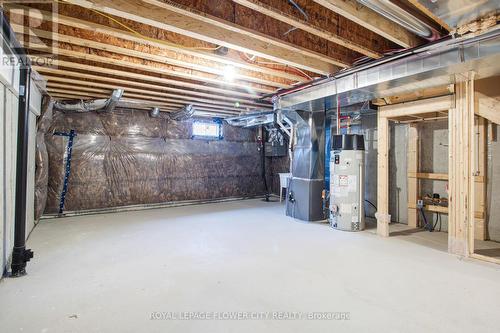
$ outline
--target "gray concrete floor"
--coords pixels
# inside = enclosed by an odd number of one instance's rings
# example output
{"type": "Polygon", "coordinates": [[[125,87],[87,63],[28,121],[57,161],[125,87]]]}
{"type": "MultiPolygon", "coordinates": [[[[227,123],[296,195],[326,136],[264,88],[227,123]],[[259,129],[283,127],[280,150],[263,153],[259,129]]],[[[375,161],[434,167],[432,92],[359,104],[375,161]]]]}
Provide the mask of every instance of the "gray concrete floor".
{"type": "Polygon", "coordinates": [[[498,332],[500,327],[500,266],[473,260],[461,260],[438,249],[407,241],[409,236],[382,239],[369,232],[351,233],[330,230],[326,224],[296,222],[284,216],[280,203],[266,203],[259,200],[233,202],[41,221],[29,238],[29,247],[35,251],[35,259],[28,265],[29,276],[17,279],[3,279],[0,285],[0,332],[240,332],[425,332],[498,332]],[[270,312],[271,320],[151,320],[151,312],[167,312],[173,316],[182,311],[235,312],[270,312]],[[350,312],[350,320],[272,320],[273,313],[294,311],[306,314],[312,312],[350,312]]]}

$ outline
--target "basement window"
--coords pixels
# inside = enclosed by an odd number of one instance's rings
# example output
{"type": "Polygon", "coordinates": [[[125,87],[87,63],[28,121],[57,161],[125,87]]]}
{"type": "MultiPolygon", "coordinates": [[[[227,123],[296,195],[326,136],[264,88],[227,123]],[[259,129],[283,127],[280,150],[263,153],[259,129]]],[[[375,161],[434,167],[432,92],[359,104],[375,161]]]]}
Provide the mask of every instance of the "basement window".
{"type": "Polygon", "coordinates": [[[192,125],[192,135],[193,139],[206,139],[219,140],[223,138],[222,133],[222,122],[217,119],[213,121],[194,121],[192,125]]]}

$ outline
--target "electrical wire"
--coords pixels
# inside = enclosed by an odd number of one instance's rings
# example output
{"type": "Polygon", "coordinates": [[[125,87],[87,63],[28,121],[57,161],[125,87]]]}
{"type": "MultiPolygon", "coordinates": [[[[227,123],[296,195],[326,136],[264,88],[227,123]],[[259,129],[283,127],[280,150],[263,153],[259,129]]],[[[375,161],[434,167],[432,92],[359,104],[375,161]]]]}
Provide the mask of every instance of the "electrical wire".
{"type": "Polygon", "coordinates": [[[427,219],[424,212],[423,208],[421,208],[419,209],[424,220],[424,229],[426,229],[431,232],[434,230],[433,225],[428,223],[427,219]]]}
{"type": "MultiPolygon", "coordinates": [[[[149,37],[144,35],[127,25],[114,18],[113,17],[93,8],[86,8],[99,15],[108,19],[136,35],[144,39],[154,42],[166,45],[184,49],[197,50],[216,51],[223,47],[222,45],[215,47],[188,47],[178,44],[168,42],[160,39],[149,37]]],[[[248,57],[247,53],[239,52],[244,54],[249,60],[249,61],[258,65],[267,65],[265,64],[282,66],[293,69],[297,71],[309,80],[313,80],[310,76],[303,71],[298,68],[291,66],[275,62],[266,62],[258,61],[254,60],[256,56],[248,57]]],[[[73,4],[65,0],[56,0],[56,2],[64,4],[73,4]]]]}
{"type": "Polygon", "coordinates": [[[375,210],[378,210],[376,206],[370,201],[366,199],[364,201],[371,205],[375,210]]]}
{"type": "Polygon", "coordinates": [[[281,66],[283,67],[292,69],[298,72],[303,76],[309,80],[312,80],[312,77],[300,69],[296,67],[285,64],[274,62],[259,61],[255,60],[255,56],[250,57],[244,52],[239,52],[241,58],[246,61],[253,64],[262,65],[266,65],[281,66]],[[245,55],[242,58],[241,55],[245,55]]]}
{"type": "Polygon", "coordinates": [[[436,227],[438,223],[438,219],[439,221],[439,228],[438,230],[440,233],[442,224],[441,222],[442,222],[441,218],[441,214],[440,213],[436,213],[436,218],[435,222],[433,226],[433,230],[436,230],[436,227]]]}

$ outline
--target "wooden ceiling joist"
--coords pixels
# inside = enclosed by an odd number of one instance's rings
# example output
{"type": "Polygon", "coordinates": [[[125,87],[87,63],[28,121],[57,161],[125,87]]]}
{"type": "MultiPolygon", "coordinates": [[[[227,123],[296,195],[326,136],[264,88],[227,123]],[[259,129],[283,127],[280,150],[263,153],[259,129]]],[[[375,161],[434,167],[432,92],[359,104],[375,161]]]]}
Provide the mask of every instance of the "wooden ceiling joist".
{"type": "Polygon", "coordinates": [[[38,20],[41,19],[46,22],[51,22],[70,27],[89,31],[111,37],[140,44],[152,46],[161,49],[166,50],[185,55],[194,59],[203,59],[207,66],[212,66],[216,68],[229,65],[249,71],[261,73],[270,76],[297,82],[303,82],[307,79],[303,76],[294,74],[282,70],[278,70],[250,63],[246,61],[234,59],[228,57],[193,49],[187,48],[160,40],[142,37],[130,32],[114,28],[93,22],[83,20],[59,14],[55,17],[52,13],[46,11],[18,5],[14,4],[6,4],[11,10],[9,14],[38,20]],[[17,11],[11,9],[19,9],[17,11]]]}
{"type": "Polygon", "coordinates": [[[353,1],[335,0],[312,0],[315,2],[339,14],[356,23],[365,27],[379,35],[405,48],[410,48],[418,45],[422,42],[417,37],[402,27],[377,13],[353,1]]]}
{"type": "MultiPolygon", "coordinates": [[[[136,100],[122,99],[123,102],[132,105],[134,110],[142,110],[146,111],[150,110],[154,107],[159,107],[161,112],[171,112],[175,111],[179,109],[179,107],[161,106],[157,103],[146,101],[142,101],[138,104],[136,100]]],[[[109,97],[109,96],[98,94],[88,95],[90,94],[81,94],[61,93],[54,92],[50,93],[51,98],[52,97],[59,100],[78,99],[84,100],[109,97]]],[[[224,112],[216,111],[208,109],[196,107],[195,110],[195,114],[198,116],[204,116],[211,117],[216,116],[225,117],[237,115],[237,113],[231,112],[224,112]]]]}
{"type": "MultiPolygon", "coordinates": [[[[62,96],[60,95],[73,96],[78,96],[75,98],[86,99],[109,98],[109,95],[104,94],[100,93],[94,93],[74,91],[63,91],[59,89],[55,88],[48,89],[48,91],[51,96],[53,95],[62,96]]],[[[163,108],[170,108],[174,110],[179,109],[187,104],[158,101],[154,101],[147,99],[134,97],[133,94],[129,94],[129,96],[125,96],[120,100],[125,102],[130,101],[141,101],[150,103],[150,105],[163,108]]],[[[194,105],[195,109],[198,110],[209,111],[216,112],[220,114],[231,115],[235,115],[240,114],[240,111],[229,110],[221,109],[216,109],[209,107],[201,105],[194,105]]]]}
{"type": "MultiPolygon", "coordinates": [[[[288,85],[266,81],[266,86],[259,84],[250,84],[239,81],[229,81],[225,80],[219,76],[198,71],[195,72],[189,69],[185,69],[171,66],[167,67],[163,57],[156,55],[114,46],[106,44],[58,34],[55,34],[54,38],[59,38],[58,43],[52,42],[53,48],[59,50],[63,47],[62,42],[87,48],[95,49],[125,56],[129,58],[134,58],[147,60],[147,65],[134,62],[129,64],[131,67],[146,66],[154,68],[156,72],[161,71],[161,73],[174,77],[196,81],[206,82],[214,85],[230,87],[242,90],[252,90],[259,93],[271,93],[276,90],[270,86],[271,84],[277,87],[287,87],[288,85]]],[[[41,36],[45,35],[49,36],[51,32],[36,30],[41,36]]],[[[244,77],[249,80],[262,82],[261,79],[244,77]]],[[[110,61],[115,58],[107,57],[110,61]]],[[[21,28],[17,25],[15,25],[16,29],[21,28]]],[[[44,44],[38,44],[40,47],[44,44]]],[[[22,30],[14,30],[21,32],[22,30]]]]}
{"type": "MultiPolygon", "coordinates": [[[[88,65],[80,63],[61,60],[55,60],[50,64],[60,69],[67,68],[72,70],[77,69],[99,74],[99,76],[86,73],[83,75],[87,78],[99,81],[105,81],[132,86],[145,88],[149,90],[156,90],[176,93],[170,95],[175,98],[190,100],[194,98],[201,97],[211,100],[215,103],[229,103],[233,105],[239,102],[242,106],[257,107],[271,107],[270,103],[264,103],[256,102],[250,99],[204,93],[191,90],[184,90],[176,88],[159,85],[156,83],[167,84],[162,78],[129,72],[108,68],[88,65]],[[139,82],[136,80],[148,81],[156,84],[139,82]],[[121,77],[132,80],[117,79],[115,76],[121,77]],[[113,78],[101,75],[106,74],[114,76],[113,78]]],[[[80,72],[67,71],[63,74],[78,78],[82,77],[80,72]]],[[[43,63],[49,63],[47,60],[43,63]]]]}
{"type": "MultiPolygon", "coordinates": [[[[171,76],[175,76],[187,79],[203,81],[219,85],[224,74],[224,68],[210,67],[194,63],[190,63],[169,58],[161,55],[148,53],[112,45],[108,43],[97,42],[93,40],[84,39],[76,37],[38,29],[31,29],[29,32],[21,26],[16,24],[11,24],[15,33],[29,33],[43,38],[52,39],[56,41],[90,48],[138,58],[175,66],[183,67],[184,68],[172,67],[168,72],[171,76]],[[196,74],[185,69],[190,69],[198,71],[196,74]],[[204,73],[208,73],[212,76],[208,77],[204,73]],[[215,78],[211,75],[218,75],[215,78]]],[[[240,80],[254,83],[272,87],[287,87],[294,82],[282,83],[264,79],[254,76],[245,75],[235,72],[234,75],[234,80],[240,80]]],[[[232,82],[225,82],[226,85],[233,86],[237,88],[248,87],[244,83],[232,82]]]]}
{"type": "Polygon", "coordinates": [[[342,68],[350,67],[360,57],[380,58],[385,51],[395,47],[394,42],[405,47],[417,45],[420,39],[376,13],[351,1],[317,0],[299,3],[306,11],[303,15],[287,2],[276,0],[218,0],[216,7],[211,0],[57,0],[58,16],[50,12],[52,1],[4,5],[12,11],[7,13],[12,26],[35,63],[34,67],[48,79],[48,90],[54,96],[107,97],[113,89],[124,88],[124,98],[148,105],[156,104],[169,109],[192,103],[201,112],[225,115],[272,108],[272,103],[262,100],[281,88],[288,88],[319,75],[328,75],[342,68]],[[226,77],[228,65],[236,68],[232,80],[226,77]]]}
{"type": "Polygon", "coordinates": [[[232,0],[241,5],[262,13],[266,15],[288,24],[294,27],[330,41],[336,44],[347,48],[369,57],[377,59],[381,57],[381,54],[355,42],[349,40],[340,36],[337,34],[327,30],[303,19],[298,18],[287,13],[281,11],[259,0],[232,0]]]}
{"type": "MultiPolygon", "coordinates": [[[[33,68],[41,73],[49,73],[45,75],[50,85],[51,81],[67,83],[75,85],[75,89],[77,89],[79,85],[86,85],[92,87],[98,87],[112,90],[120,88],[127,92],[132,93],[130,92],[138,93],[148,99],[154,100],[156,97],[166,101],[168,100],[173,102],[178,101],[182,104],[194,104],[198,105],[209,106],[237,111],[248,111],[252,107],[243,105],[235,106],[235,104],[231,105],[216,104],[205,101],[200,101],[196,99],[190,99],[183,102],[178,99],[170,99],[164,95],[166,94],[159,92],[134,88],[127,85],[122,85],[103,83],[92,81],[84,81],[77,79],[73,79],[51,75],[50,73],[68,75],[71,75],[70,72],[64,70],[44,68],[35,67],[33,68]]],[[[85,79],[90,77],[88,75],[84,75],[85,79]]],[[[78,74],[82,73],[74,73],[78,74]]]]}
{"type": "MultiPolygon", "coordinates": [[[[104,65],[114,65],[126,68],[140,69],[150,73],[159,74],[169,74],[164,72],[162,68],[125,61],[102,56],[57,48],[53,50],[59,55],[87,61],[91,61],[100,63],[104,65]]],[[[247,92],[244,92],[221,88],[206,85],[198,83],[194,83],[170,79],[168,78],[162,78],[162,82],[175,86],[199,90],[210,91],[215,93],[233,96],[241,96],[242,98],[257,99],[260,97],[251,87],[246,88],[247,92]]]]}
{"type": "Polygon", "coordinates": [[[203,13],[173,5],[165,2],[153,1],[132,2],[123,0],[68,0],[67,2],[98,11],[177,33],[254,55],[323,75],[327,75],[335,71],[336,67],[348,67],[349,64],[310,50],[303,49],[294,45],[238,26],[226,21],[205,15],[203,13]]]}
{"type": "MultiPolygon", "coordinates": [[[[209,104],[218,105],[222,107],[235,107],[242,110],[257,109],[267,109],[271,107],[267,105],[264,107],[259,107],[252,105],[227,102],[210,99],[194,98],[188,96],[184,96],[168,94],[164,94],[149,90],[138,90],[133,88],[131,90],[127,86],[126,91],[134,91],[147,95],[158,96],[163,98],[167,98],[178,101],[185,104],[192,101],[209,104]]],[[[51,87],[60,88],[70,90],[79,90],[89,92],[106,93],[110,94],[112,90],[118,87],[115,85],[102,83],[98,83],[100,88],[97,88],[94,84],[86,86],[77,80],[73,79],[48,76],[49,81],[46,86],[51,87]],[[63,81],[67,83],[56,83],[63,81]]]]}
{"type": "MultiPolygon", "coordinates": [[[[184,105],[191,104],[195,105],[195,106],[221,110],[233,111],[238,113],[248,111],[243,109],[214,104],[195,101],[185,101],[173,99],[164,98],[161,96],[155,96],[147,95],[141,92],[134,89],[125,89],[124,92],[124,97],[129,97],[130,99],[141,100],[147,100],[151,101],[168,103],[179,107],[184,105]]],[[[49,92],[54,91],[61,93],[71,93],[76,94],[80,92],[84,94],[97,93],[106,94],[106,91],[96,91],[97,89],[89,88],[91,89],[82,89],[78,86],[75,85],[71,86],[65,85],[61,85],[57,86],[52,83],[47,84],[47,88],[49,92]]],[[[107,95],[108,97],[112,89],[108,89],[107,95]]]]}

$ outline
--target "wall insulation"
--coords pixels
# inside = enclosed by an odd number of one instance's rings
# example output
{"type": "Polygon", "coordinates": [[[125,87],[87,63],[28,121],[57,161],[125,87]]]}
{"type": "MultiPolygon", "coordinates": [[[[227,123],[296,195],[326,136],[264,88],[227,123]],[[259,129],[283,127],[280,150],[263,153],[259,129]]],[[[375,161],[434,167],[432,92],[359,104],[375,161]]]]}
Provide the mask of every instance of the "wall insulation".
{"type": "Polygon", "coordinates": [[[86,112],[62,112],[54,109],[52,123],[45,136],[49,160],[48,194],[45,213],[58,213],[61,201],[67,161],[68,136],[59,135],[73,130],[75,134],[64,207],[64,211],[78,211],[134,205],[236,197],[249,197],[263,195],[265,191],[261,170],[261,157],[256,140],[256,130],[236,128],[223,123],[223,140],[202,140],[192,138],[192,119],[185,121],[174,121],[165,116],[153,119],[146,111],[116,108],[112,113],[86,112]]]}

